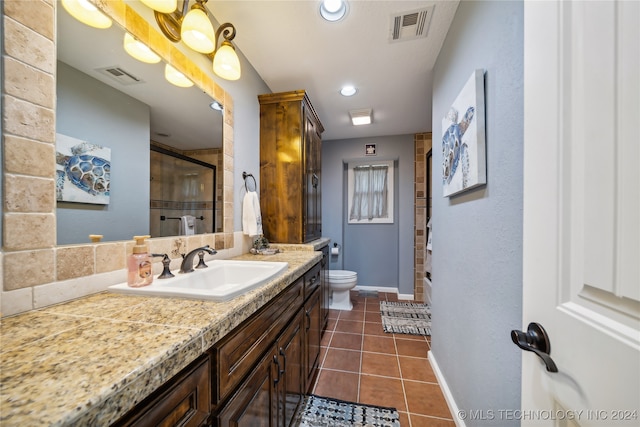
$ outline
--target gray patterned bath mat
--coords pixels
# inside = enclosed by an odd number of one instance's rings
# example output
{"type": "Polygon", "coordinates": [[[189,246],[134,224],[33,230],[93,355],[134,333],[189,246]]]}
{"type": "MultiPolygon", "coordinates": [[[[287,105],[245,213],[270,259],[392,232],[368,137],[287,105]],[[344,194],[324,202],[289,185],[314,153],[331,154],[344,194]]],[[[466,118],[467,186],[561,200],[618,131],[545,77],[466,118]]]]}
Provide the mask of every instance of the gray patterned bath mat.
{"type": "Polygon", "coordinates": [[[380,301],[380,308],[382,319],[384,332],[391,333],[398,333],[416,335],[431,336],[431,311],[429,305],[417,303],[380,301]]]}
{"type": "Polygon", "coordinates": [[[382,407],[366,405],[313,395],[309,395],[305,397],[297,416],[298,427],[349,427],[353,426],[366,427],[400,427],[399,414],[395,408],[382,407]]]}

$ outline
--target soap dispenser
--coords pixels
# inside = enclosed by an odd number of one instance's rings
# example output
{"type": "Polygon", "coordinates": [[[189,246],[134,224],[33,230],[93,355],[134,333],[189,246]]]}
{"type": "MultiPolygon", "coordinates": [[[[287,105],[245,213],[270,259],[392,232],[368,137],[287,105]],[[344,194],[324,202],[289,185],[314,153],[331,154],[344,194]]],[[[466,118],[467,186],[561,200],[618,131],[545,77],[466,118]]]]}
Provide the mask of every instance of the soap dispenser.
{"type": "Polygon", "coordinates": [[[152,283],[153,279],[151,258],[148,252],[147,246],[145,244],[145,240],[151,236],[146,235],[144,236],[133,236],[136,243],[133,249],[133,253],[128,258],[128,285],[131,287],[140,287],[148,285],[152,283]]]}

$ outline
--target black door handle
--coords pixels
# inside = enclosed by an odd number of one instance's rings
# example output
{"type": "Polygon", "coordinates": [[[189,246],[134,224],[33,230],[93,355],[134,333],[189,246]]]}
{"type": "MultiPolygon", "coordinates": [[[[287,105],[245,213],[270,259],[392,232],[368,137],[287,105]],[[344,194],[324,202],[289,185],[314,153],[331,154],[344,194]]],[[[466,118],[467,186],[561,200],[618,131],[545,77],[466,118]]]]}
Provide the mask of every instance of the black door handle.
{"type": "Polygon", "coordinates": [[[555,363],[549,355],[550,353],[550,342],[547,334],[543,327],[537,323],[533,322],[528,325],[527,333],[512,329],[511,334],[512,341],[519,347],[524,350],[533,352],[543,360],[546,366],[547,371],[552,372],[558,372],[558,369],[555,363]]]}

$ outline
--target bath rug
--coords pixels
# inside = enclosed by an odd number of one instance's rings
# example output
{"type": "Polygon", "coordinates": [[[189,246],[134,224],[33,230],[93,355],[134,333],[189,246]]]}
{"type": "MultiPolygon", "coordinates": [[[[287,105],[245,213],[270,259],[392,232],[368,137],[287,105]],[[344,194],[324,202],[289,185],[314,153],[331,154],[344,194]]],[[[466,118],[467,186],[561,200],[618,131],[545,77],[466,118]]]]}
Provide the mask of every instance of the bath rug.
{"type": "Polygon", "coordinates": [[[380,309],[384,332],[429,336],[431,335],[431,316],[430,305],[417,303],[380,301],[380,309]]]}
{"type": "Polygon", "coordinates": [[[297,421],[296,425],[300,427],[349,427],[353,426],[366,427],[400,427],[399,415],[398,411],[394,408],[366,405],[313,395],[307,395],[301,405],[297,417],[297,421]]]}

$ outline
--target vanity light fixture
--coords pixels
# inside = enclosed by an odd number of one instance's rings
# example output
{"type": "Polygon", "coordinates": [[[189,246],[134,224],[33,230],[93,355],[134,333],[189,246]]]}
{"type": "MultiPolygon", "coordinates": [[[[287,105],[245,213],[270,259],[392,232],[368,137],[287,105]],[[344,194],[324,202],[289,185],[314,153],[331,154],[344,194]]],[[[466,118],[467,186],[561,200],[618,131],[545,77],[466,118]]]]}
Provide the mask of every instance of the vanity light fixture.
{"type": "Polygon", "coordinates": [[[361,109],[359,110],[353,110],[349,111],[351,118],[352,124],[355,126],[368,124],[372,123],[372,109],[361,109]]]}
{"type": "Polygon", "coordinates": [[[156,11],[163,13],[170,13],[174,12],[177,8],[177,0],[139,0],[144,4],[150,8],[156,11]]]}
{"type": "Polygon", "coordinates": [[[148,46],[134,38],[132,35],[126,32],[124,36],[124,48],[126,52],[134,58],[145,63],[154,64],[160,62],[161,58],[151,50],[148,46]]]}
{"type": "Polygon", "coordinates": [[[326,20],[330,22],[336,22],[342,20],[346,15],[348,11],[348,4],[346,0],[322,0],[320,7],[320,15],[326,20]]]}
{"type": "Polygon", "coordinates": [[[190,80],[183,74],[167,63],[165,66],[165,77],[168,81],[176,86],[185,88],[193,86],[193,82],[190,80]]]}
{"type": "Polygon", "coordinates": [[[219,76],[228,80],[236,80],[240,78],[241,72],[240,61],[231,42],[236,34],[235,27],[230,23],[224,23],[214,32],[212,23],[207,14],[206,4],[207,0],[196,0],[189,9],[189,0],[184,0],[182,10],[176,9],[171,12],[162,12],[151,5],[151,1],[147,0],[145,4],[149,5],[154,11],[155,18],[163,34],[173,42],[183,41],[191,49],[209,56],[213,61],[213,71],[219,76]],[[218,49],[218,41],[221,34],[224,39],[218,49]]]}
{"type": "Polygon", "coordinates": [[[87,0],[62,0],[61,3],[65,10],[72,16],[79,21],[87,25],[95,28],[104,29],[109,28],[112,24],[111,19],[104,14],[95,6],[87,0]]]}
{"type": "Polygon", "coordinates": [[[349,97],[355,95],[355,94],[357,91],[357,90],[354,86],[350,85],[343,86],[340,92],[342,96],[349,97]]]}

